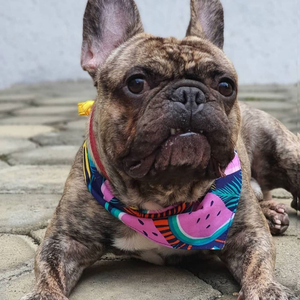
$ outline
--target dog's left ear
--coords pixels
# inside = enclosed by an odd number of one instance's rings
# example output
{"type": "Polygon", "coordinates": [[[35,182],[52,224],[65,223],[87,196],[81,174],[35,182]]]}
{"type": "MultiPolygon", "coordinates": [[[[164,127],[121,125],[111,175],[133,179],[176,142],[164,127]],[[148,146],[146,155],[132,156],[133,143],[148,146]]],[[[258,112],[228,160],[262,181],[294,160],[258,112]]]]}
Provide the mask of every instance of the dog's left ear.
{"type": "Polygon", "coordinates": [[[224,40],[224,13],[222,5],[219,0],[191,0],[191,20],[187,32],[187,36],[196,36],[208,39],[214,44],[221,49],[223,48],[224,40]]]}

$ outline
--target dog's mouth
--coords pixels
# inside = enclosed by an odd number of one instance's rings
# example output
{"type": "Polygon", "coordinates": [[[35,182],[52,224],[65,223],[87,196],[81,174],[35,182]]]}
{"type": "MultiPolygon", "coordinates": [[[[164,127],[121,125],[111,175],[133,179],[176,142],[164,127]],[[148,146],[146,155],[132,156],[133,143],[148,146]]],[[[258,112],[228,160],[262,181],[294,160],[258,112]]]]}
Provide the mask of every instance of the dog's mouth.
{"type": "Polygon", "coordinates": [[[180,129],[171,128],[168,138],[161,143],[151,154],[139,160],[129,157],[125,158],[123,161],[123,165],[126,173],[131,177],[135,179],[141,179],[151,177],[155,177],[159,174],[170,171],[174,175],[179,168],[185,171],[182,176],[187,175],[191,171],[195,173],[208,175],[208,173],[213,177],[223,177],[226,166],[222,166],[211,154],[211,147],[203,131],[196,132],[188,131],[184,131],[180,129]]]}

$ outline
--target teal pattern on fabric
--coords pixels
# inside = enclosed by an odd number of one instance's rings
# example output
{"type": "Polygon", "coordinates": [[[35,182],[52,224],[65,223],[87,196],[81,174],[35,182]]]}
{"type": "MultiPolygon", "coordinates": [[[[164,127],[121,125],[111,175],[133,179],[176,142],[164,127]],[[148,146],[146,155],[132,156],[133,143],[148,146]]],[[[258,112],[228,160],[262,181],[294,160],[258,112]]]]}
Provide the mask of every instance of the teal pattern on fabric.
{"type": "Polygon", "coordinates": [[[215,190],[211,190],[211,192],[221,198],[225,204],[227,208],[228,208],[235,212],[236,211],[239,199],[238,199],[242,186],[242,179],[243,178],[234,176],[231,181],[232,182],[226,183],[228,184],[223,187],[219,187],[215,190]]]}

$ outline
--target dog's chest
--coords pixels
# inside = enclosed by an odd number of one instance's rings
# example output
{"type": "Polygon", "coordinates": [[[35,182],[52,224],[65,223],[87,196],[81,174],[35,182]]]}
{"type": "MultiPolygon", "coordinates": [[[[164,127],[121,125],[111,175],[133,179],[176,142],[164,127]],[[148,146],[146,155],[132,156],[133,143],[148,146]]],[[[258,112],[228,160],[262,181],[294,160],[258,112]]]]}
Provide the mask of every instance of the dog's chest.
{"type": "MultiPolygon", "coordinates": [[[[127,228],[124,233],[122,237],[115,238],[113,242],[114,246],[115,247],[121,250],[136,253],[135,257],[137,257],[143,260],[159,265],[163,265],[165,262],[165,258],[172,255],[182,256],[191,255],[196,251],[178,250],[161,245],[155,242],[136,232],[129,228],[127,228]]],[[[159,210],[163,208],[157,204],[153,202],[148,202],[144,204],[143,209],[150,210],[159,210]]]]}
{"type": "Polygon", "coordinates": [[[119,249],[127,251],[135,252],[136,251],[143,251],[154,250],[165,249],[163,248],[170,249],[166,247],[152,241],[148,239],[142,235],[136,232],[135,233],[129,236],[114,239],[114,246],[119,249]]]}
{"type": "Polygon", "coordinates": [[[128,251],[132,253],[137,253],[133,256],[146,261],[158,265],[164,265],[166,258],[173,255],[180,256],[185,256],[195,254],[196,250],[189,250],[191,251],[184,250],[180,250],[169,248],[154,242],[148,239],[139,233],[136,232],[129,236],[119,238],[115,238],[113,242],[114,247],[123,251],[128,251]]]}

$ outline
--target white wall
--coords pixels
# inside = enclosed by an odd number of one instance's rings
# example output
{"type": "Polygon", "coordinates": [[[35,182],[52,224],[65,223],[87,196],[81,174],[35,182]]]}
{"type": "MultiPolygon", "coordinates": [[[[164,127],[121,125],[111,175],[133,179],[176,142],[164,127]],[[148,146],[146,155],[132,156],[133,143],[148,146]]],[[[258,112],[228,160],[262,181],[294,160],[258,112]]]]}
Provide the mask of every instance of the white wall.
{"type": "MultiPolygon", "coordinates": [[[[6,87],[16,83],[45,81],[50,80],[88,78],[80,66],[80,56],[82,21],[86,0],[0,0],[0,88],[6,87]]],[[[298,73],[300,57],[300,0],[253,0],[249,1],[239,0],[222,0],[225,10],[226,31],[225,36],[225,52],[233,61],[238,71],[241,83],[293,83],[300,79],[298,73]]],[[[149,32],[157,35],[183,37],[189,21],[189,0],[136,0],[143,18],[145,29],[149,32]]]]}
{"type": "Polygon", "coordinates": [[[84,77],[85,74],[81,71],[79,62],[81,42],[82,20],[86,0],[0,0],[0,87],[8,86],[14,83],[25,82],[34,82],[52,80],[84,77]]]}

